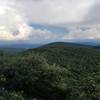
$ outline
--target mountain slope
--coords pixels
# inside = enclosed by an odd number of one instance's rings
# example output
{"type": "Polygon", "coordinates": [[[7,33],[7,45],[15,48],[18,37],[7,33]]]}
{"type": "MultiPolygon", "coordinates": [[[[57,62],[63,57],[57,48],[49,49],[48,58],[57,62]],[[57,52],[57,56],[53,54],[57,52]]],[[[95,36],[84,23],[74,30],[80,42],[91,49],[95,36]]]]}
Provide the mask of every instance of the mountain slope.
{"type": "Polygon", "coordinates": [[[59,42],[61,43],[56,42],[58,43],[53,43],[45,45],[35,49],[30,49],[24,52],[26,54],[39,53],[41,55],[45,56],[49,63],[55,63],[59,65],[65,66],[69,65],[67,64],[74,65],[76,62],[78,66],[81,65],[87,66],[87,68],[89,64],[89,66],[97,64],[95,62],[95,60],[99,60],[100,56],[100,51],[95,49],[91,48],[91,46],[76,44],[65,43],[59,42]]]}
{"type": "Polygon", "coordinates": [[[47,47],[51,47],[55,46],[55,47],[59,46],[64,47],[76,47],[87,48],[91,48],[93,46],[89,45],[81,44],[77,43],[73,43],[67,42],[69,43],[65,42],[53,42],[55,43],[51,43],[44,45],[40,46],[43,48],[47,47]]]}
{"type": "Polygon", "coordinates": [[[96,46],[93,48],[100,49],[100,45],[96,46]]]}
{"type": "Polygon", "coordinates": [[[3,85],[10,92],[9,90],[19,91],[23,91],[24,95],[30,98],[30,96],[34,98],[38,98],[44,100],[100,100],[100,50],[97,50],[93,48],[81,45],[81,46],[77,44],[59,43],[55,43],[49,44],[39,47],[40,48],[30,49],[25,51],[17,55],[8,56],[1,53],[0,62],[1,63],[0,68],[0,82],[4,85],[0,84],[4,91],[4,89],[3,85]]]}

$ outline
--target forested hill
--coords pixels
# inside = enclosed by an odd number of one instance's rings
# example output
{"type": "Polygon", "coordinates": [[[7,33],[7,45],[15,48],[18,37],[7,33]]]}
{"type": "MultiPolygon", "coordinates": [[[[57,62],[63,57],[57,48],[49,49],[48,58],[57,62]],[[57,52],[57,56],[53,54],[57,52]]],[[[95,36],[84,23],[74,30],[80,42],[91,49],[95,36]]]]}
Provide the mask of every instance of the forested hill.
{"type": "Polygon", "coordinates": [[[100,49],[100,44],[99,46],[95,46],[96,49],[100,49]]]}
{"type": "Polygon", "coordinates": [[[29,54],[29,55],[33,53],[37,53],[41,55],[45,56],[49,63],[55,63],[59,65],[59,64],[63,66],[68,66],[68,64],[69,64],[73,65],[77,63],[79,67],[80,65],[84,66],[84,65],[88,67],[88,66],[95,65],[95,61],[94,63],[95,60],[99,60],[100,56],[100,51],[96,49],[95,49],[91,46],[78,44],[70,43],[56,42],[58,43],[53,43],[45,45],[35,49],[30,49],[24,52],[24,54],[29,54]]]}
{"type": "Polygon", "coordinates": [[[87,48],[91,48],[93,46],[89,45],[81,44],[77,43],[65,42],[53,42],[55,43],[51,43],[44,45],[40,46],[41,48],[50,47],[55,47],[59,46],[66,47],[76,47],[87,48]]]}
{"type": "Polygon", "coordinates": [[[38,48],[32,49],[27,50],[15,55],[15,54],[11,55],[11,56],[6,54],[6,55],[2,52],[1,51],[0,58],[0,98],[4,98],[1,100],[40,100],[38,99],[47,100],[100,100],[100,50],[96,49],[95,48],[90,46],[70,43],[56,42],[58,43],[53,43],[42,46],[38,48]]]}

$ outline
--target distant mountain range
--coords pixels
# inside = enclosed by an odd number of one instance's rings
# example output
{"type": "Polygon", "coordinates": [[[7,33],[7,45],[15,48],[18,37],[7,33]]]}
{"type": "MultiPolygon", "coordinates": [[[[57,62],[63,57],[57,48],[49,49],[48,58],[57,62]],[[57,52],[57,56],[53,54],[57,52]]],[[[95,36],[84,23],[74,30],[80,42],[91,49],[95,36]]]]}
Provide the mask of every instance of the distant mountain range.
{"type": "Polygon", "coordinates": [[[35,48],[39,47],[41,45],[39,44],[2,44],[1,43],[0,48],[13,48],[20,49],[18,48],[22,49],[35,48]]]}
{"type": "Polygon", "coordinates": [[[62,47],[62,46],[65,47],[74,47],[85,48],[89,48],[100,49],[100,45],[96,45],[94,46],[89,44],[83,43],[79,43],[65,42],[52,42],[54,43],[42,44],[13,44],[5,45],[7,44],[3,45],[0,45],[0,50],[5,51],[11,52],[9,51],[19,52],[27,49],[31,49],[34,48],[32,49],[37,48],[52,47],[59,47],[57,46],[62,47]]]}
{"type": "Polygon", "coordinates": [[[41,45],[37,44],[3,44],[5,45],[0,45],[0,51],[3,51],[9,53],[7,52],[12,53],[16,53],[21,52],[27,49],[33,48],[37,48],[41,45]]]}

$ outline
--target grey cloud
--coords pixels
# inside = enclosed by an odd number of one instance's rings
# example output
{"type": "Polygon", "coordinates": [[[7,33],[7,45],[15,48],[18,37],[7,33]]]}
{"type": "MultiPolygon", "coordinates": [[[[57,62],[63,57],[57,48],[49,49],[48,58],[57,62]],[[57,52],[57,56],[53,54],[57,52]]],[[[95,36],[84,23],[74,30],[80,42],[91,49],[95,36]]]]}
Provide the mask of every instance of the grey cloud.
{"type": "Polygon", "coordinates": [[[95,0],[95,4],[94,2],[93,6],[91,6],[90,10],[87,14],[82,24],[84,23],[85,24],[95,24],[93,25],[98,24],[100,24],[100,1],[99,0],[95,0]]]}
{"type": "Polygon", "coordinates": [[[100,20],[100,16],[99,11],[100,1],[98,0],[5,0],[0,3],[0,22],[3,24],[0,24],[0,32],[4,34],[1,35],[0,33],[0,39],[7,40],[7,39],[12,40],[16,40],[16,36],[19,40],[19,38],[23,40],[27,39],[28,37],[29,41],[32,41],[41,40],[41,41],[45,39],[45,41],[55,40],[63,40],[67,41],[69,39],[80,38],[84,37],[85,38],[96,38],[100,37],[99,35],[100,29],[99,31],[100,20]],[[47,24],[51,24],[55,26],[60,26],[69,28],[69,31],[65,33],[67,34],[62,34],[61,39],[60,37],[57,33],[55,34],[52,33],[47,30],[45,31],[44,29],[43,31],[39,29],[36,30],[28,25],[29,24],[27,23],[31,21],[33,23],[47,24]],[[19,33],[20,34],[14,35],[16,34],[12,35],[17,29],[19,33]]]}

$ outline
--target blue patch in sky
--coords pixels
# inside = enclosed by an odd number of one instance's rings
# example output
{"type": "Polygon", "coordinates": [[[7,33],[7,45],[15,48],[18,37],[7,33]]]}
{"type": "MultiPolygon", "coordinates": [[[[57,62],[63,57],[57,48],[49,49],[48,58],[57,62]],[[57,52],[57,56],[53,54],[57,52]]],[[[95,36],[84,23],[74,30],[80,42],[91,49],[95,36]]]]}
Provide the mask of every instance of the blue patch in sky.
{"type": "Polygon", "coordinates": [[[39,29],[44,30],[45,29],[52,32],[53,33],[61,34],[68,33],[68,29],[67,28],[55,26],[42,24],[30,23],[28,24],[36,29],[39,29]]]}

